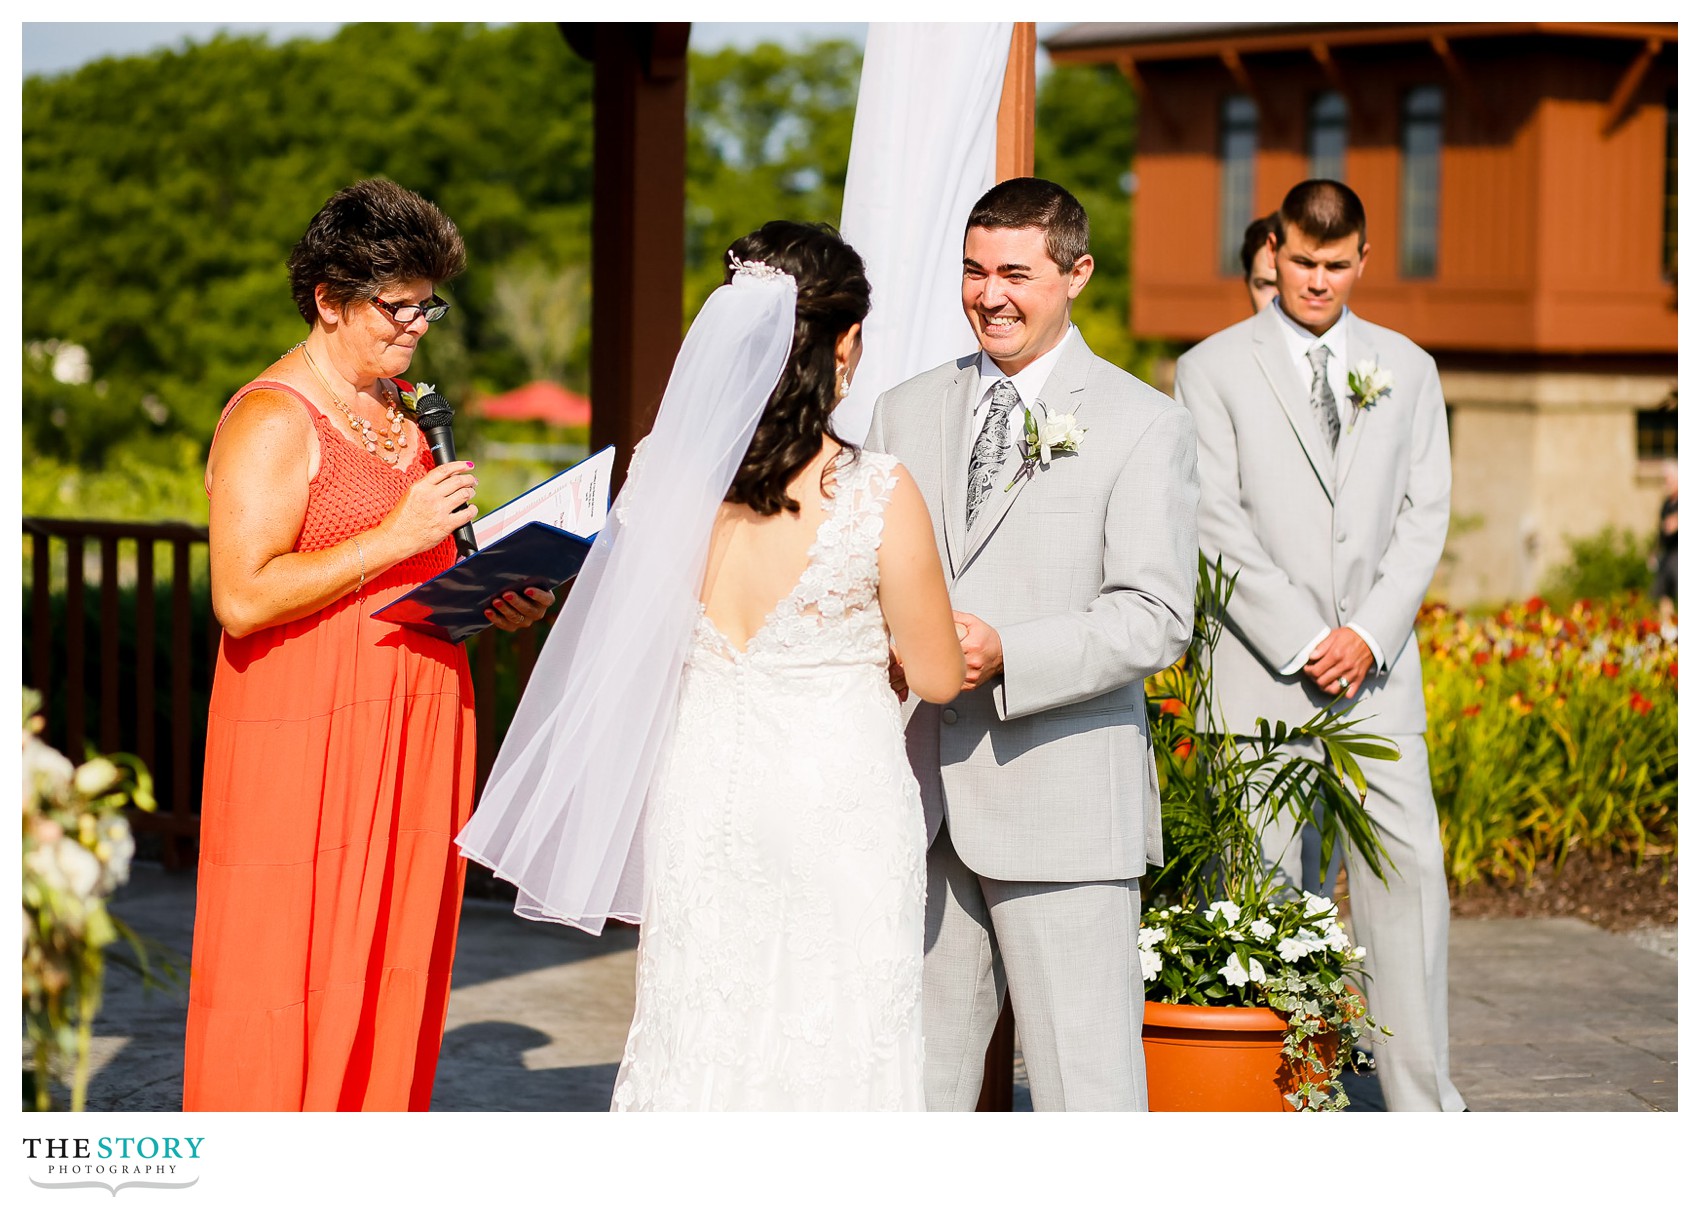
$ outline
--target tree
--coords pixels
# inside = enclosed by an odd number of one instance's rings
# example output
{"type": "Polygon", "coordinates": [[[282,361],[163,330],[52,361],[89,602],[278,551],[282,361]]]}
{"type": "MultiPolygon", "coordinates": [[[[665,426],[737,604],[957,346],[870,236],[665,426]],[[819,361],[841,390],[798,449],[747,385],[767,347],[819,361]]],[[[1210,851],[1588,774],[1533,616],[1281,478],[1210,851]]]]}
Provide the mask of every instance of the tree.
{"type": "Polygon", "coordinates": [[[690,124],[687,137],[686,316],[690,318],[724,277],[723,252],[733,241],[771,219],[837,223],[840,216],[861,63],[860,49],[845,41],[823,41],[794,52],[768,42],[745,51],[732,48],[691,56],[689,88],[690,124]]]}
{"type": "Polygon", "coordinates": [[[1129,330],[1131,196],[1133,185],[1132,167],[1138,120],[1137,101],[1130,85],[1113,66],[1056,66],[1040,83],[1036,105],[1035,173],[1069,188],[1086,208],[1091,224],[1091,247],[1095,265],[1094,277],[1073,308],[1074,319],[1094,352],[1144,378],[1151,378],[1153,361],[1169,349],[1165,343],[1135,340],[1129,330]]]}

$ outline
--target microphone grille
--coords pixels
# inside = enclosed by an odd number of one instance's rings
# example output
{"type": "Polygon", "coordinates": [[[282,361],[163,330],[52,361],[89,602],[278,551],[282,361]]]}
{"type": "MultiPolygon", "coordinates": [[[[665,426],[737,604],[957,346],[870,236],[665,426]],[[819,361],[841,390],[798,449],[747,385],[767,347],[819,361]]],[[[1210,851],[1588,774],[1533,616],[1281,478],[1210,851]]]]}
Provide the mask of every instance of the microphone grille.
{"type": "Polygon", "coordinates": [[[434,390],[416,400],[415,422],[422,428],[452,424],[453,408],[446,399],[434,390]]]}

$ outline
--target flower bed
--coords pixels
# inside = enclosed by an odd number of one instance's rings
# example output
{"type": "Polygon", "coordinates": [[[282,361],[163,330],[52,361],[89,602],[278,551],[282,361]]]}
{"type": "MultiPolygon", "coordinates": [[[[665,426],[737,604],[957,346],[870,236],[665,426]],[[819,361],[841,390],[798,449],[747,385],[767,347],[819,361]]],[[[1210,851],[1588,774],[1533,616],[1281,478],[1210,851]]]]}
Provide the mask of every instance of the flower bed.
{"type": "Polygon", "coordinates": [[[1626,855],[1636,861],[1675,853],[1677,837],[1677,632],[1674,621],[1662,621],[1644,600],[1631,596],[1602,605],[1583,600],[1562,611],[1536,597],[1488,616],[1468,615],[1434,603],[1424,608],[1417,625],[1423,650],[1431,767],[1450,875],[1461,886],[1488,875],[1501,880],[1526,879],[1543,860],[1559,863],[1571,852],[1626,855]]]}

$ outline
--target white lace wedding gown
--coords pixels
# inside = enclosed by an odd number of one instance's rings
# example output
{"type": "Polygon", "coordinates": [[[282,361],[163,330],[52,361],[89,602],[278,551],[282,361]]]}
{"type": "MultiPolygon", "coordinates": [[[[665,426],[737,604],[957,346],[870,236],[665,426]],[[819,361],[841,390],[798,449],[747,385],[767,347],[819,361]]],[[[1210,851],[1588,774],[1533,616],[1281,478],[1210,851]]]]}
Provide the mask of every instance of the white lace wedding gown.
{"type": "Polygon", "coordinates": [[[676,729],[645,811],[646,896],[639,950],[636,1009],[614,1092],[613,1109],[922,1109],[921,983],[925,836],[918,789],[906,759],[899,706],[887,680],[888,639],[877,597],[877,553],[896,460],[866,451],[840,474],[803,575],[740,654],[703,615],[697,623],[682,682],[676,729]]]}

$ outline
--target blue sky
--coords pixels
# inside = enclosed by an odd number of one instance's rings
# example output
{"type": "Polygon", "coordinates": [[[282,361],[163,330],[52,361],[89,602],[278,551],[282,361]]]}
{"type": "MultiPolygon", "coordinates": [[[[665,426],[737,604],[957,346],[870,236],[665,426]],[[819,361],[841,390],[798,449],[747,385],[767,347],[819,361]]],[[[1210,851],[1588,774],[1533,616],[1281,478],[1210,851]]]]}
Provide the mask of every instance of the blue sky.
{"type": "MultiPolygon", "coordinates": [[[[130,56],[207,40],[221,30],[235,34],[266,33],[273,42],[298,37],[325,38],[341,23],[233,22],[27,22],[22,24],[22,65],[24,75],[57,74],[106,56],[130,56]]],[[[692,46],[713,50],[728,44],[746,46],[768,39],[791,45],[824,38],[847,38],[860,43],[865,39],[866,23],[701,22],[693,24],[692,46]]],[[[1062,23],[1041,23],[1041,38],[1062,23]]],[[[1046,67],[1044,51],[1040,52],[1040,68],[1046,67]]]]}

